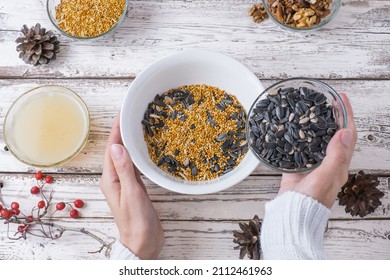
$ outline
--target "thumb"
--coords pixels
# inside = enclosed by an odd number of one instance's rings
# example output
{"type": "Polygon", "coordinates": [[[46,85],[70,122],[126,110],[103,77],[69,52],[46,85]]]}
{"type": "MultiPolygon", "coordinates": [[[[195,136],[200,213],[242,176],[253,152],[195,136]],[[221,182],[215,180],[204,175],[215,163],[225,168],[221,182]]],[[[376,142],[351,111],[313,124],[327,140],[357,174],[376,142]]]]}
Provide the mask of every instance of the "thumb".
{"type": "Polygon", "coordinates": [[[315,170],[319,178],[327,178],[332,179],[335,184],[341,187],[347,180],[349,167],[351,160],[355,144],[355,141],[353,133],[351,129],[341,129],[333,136],[327,148],[326,155],[320,167],[315,170]]]}
{"type": "Polygon", "coordinates": [[[120,182],[122,192],[125,192],[131,188],[129,187],[138,182],[137,181],[133,163],[126,149],[123,145],[117,144],[113,144],[110,149],[111,155],[112,160],[120,182]]]}

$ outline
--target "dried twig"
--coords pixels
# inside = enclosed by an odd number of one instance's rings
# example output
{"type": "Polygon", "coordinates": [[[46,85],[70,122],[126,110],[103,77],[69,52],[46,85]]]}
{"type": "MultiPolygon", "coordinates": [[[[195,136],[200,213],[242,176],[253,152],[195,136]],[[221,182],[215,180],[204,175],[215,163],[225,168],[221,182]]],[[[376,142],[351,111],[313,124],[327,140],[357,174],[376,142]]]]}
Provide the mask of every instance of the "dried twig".
{"type": "Polygon", "coordinates": [[[45,195],[44,190],[45,183],[43,178],[37,179],[37,180],[39,188],[40,198],[45,202],[44,207],[34,206],[31,211],[30,215],[26,215],[19,210],[19,206],[12,208],[6,207],[1,191],[4,183],[0,182],[0,209],[1,211],[0,220],[4,220],[4,222],[7,226],[7,237],[12,240],[27,239],[28,236],[34,236],[42,238],[48,238],[53,240],[60,239],[66,231],[82,233],[94,239],[102,245],[98,250],[89,253],[100,253],[105,249],[105,256],[109,257],[115,238],[109,237],[110,241],[107,241],[100,237],[96,234],[84,228],[72,227],[68,227],[55,222],[53,222],[54,215],[57,211],[61,211],[67,206],[72,209],[70,213],[72,218],[78,218],[78,211],[72,206],[83,207],[84,203],[81,199],[71,203],[60,202],[56,204],[56,210],[50,212],[50,208],[54,205],[53,200],[54,191],[50,190],[49,196],[45,195]],[[15,233],[11,234],[10,224],[18,225],[18,229],[15,233]],[[76,216],[72,215],[72,211],[76,211],[76,216]],[[5,215],[8,211],[10,215],[5,215]]]}

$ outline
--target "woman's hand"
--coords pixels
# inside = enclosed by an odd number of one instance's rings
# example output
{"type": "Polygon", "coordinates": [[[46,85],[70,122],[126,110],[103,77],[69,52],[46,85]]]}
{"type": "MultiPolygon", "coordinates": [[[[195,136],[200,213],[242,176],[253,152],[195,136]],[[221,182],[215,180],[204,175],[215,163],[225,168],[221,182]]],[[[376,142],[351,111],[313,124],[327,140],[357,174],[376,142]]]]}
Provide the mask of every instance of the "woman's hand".
{"type": "Polygon", "coordinates": [[[340,94],[346,107],[347,112],[348,128],[339,130],[332,138],[327,148],[326,156],[320,166],[309,174],[283,174],[281,183],[281,187],[279,191],[279,195],[288,191],[294,191],[302,193],[312,197],[320,202],[329,208],[331,208],[340,189],[348,179],[348,171],[357,138],[357,133],[352,108],[346,94],[340,94]]]}
{"type": "Polygon", "coordinates": [[[123,145],[121,138],[119,124],[119,117],[116,117],[106,148],[102,177],[100,181],[100,188],[105,196],[114,218],[116,224],[119,230],[121,243],[142,259],[153,259],[157,258],[164,244],[164,235],[162,225],[147,193],[145,186],[141,180],[139,171],[134,165],[126,149],[123,145]]]}

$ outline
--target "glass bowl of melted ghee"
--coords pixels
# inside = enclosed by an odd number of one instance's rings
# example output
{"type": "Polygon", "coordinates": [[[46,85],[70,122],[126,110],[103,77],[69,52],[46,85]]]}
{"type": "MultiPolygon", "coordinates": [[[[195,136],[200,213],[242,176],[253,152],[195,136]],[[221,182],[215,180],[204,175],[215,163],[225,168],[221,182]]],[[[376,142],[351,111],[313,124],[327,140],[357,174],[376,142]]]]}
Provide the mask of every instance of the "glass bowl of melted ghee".
{"type": "Polygon", "coordinates": [[[26,164],[38,167],[50,167],[62,164],[68,161],[78,154],[86,144],[89,134],[89,112],[87,107],[81,98],[74,92],[62,86],[53,86],[43,86],[32,89],[23,94],[12,104],[5,117],[4,130],[4,135],[6,144],[9,150],[17,159],[26,164]]]}

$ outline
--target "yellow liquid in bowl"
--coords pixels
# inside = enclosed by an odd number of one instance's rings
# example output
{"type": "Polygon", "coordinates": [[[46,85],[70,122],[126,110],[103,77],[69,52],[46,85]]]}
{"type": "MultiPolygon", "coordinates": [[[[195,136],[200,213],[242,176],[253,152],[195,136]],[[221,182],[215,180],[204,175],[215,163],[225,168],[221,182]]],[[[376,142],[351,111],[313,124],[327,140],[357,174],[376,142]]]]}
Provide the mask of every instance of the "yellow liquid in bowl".
{"type": "Polygon", "coordinates": [[[20,160],[34,165],[47,166],[54,165],[63,161],[76,154],[83,145],[88,132],[88,118],[82,105],[69,94],[58,92],[51,92],[49,88],[46,92],[41,92],[25,99],[16,109],[8,126],[7,137],[9,147],[20,160]]]}

